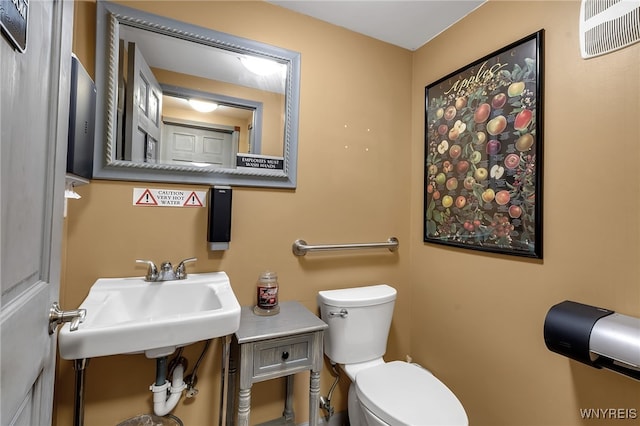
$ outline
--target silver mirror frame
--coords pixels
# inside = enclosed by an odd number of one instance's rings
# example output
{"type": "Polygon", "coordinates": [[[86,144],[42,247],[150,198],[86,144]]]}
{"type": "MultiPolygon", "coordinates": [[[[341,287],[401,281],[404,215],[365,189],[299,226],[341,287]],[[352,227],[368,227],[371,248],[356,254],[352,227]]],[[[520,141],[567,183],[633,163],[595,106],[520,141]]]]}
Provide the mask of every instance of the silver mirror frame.
{"type": "Polygon", "coordinates": [[[98,179],[153,182],[182,183],[279,188],[297,188],[297,166],[300,70],[300,53],[163,17],[117,4],[98,0],[97,5],[96,27],[97,31],[95,72],[97,95],[93,178],[98,179]],[[285,95],[284,162],[283,170],[255,169],[202,169],[194,167],[164,165],[114,160],[115,140],[117,125],[117,96],[119,29],[120,23],[213,47],[275,60],[287,64],[287,77],[285,95]]]}

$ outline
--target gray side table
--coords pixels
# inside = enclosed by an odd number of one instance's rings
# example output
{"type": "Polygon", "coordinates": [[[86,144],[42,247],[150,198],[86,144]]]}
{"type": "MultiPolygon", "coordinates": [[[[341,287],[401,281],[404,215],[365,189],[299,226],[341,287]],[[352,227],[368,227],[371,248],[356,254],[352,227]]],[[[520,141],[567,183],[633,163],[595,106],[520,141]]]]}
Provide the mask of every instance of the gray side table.
{"type": "Polygon", "coordinates": [[[328,325],[297,301],[280,302],[280,313],[273,316],[258,316],[253,313],[252,307],[241,307],[240,327],[233,337],[233,350],[231,351],[228,407],[227,412],[232,414],[235,407],[235,398],[238,394],[237,426],[249,426],[251,394],[251,384],[281,377],[287,377],[287,393],[283,415],[279,422],[293,425],[294,415],[292,408],[292,375],[310,369],[309,406],[309,426],[317,426],[319,405],[320,374],[323,363],[323,334],[328,325]],[[239,376],[239,391],[235,391],[235,373],[236,367],[240,369],[239,376]]]}

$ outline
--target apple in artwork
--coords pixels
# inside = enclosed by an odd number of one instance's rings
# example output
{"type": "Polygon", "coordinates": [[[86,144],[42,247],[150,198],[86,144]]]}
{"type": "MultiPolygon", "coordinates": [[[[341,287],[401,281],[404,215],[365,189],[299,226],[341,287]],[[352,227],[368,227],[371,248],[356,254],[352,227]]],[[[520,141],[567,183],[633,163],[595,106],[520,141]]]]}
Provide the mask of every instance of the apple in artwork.
{"type": "Polygon", "coordinates": [[[517,151],[524,152],[530,150],[534,143],[534,137],[529,133],[528,133],[521,136],[516,140],[515,147],[517,151]]]}
{"type": "Polygon", "coordinates": [[[483,201],[488,203],[492,201],[494,199],[495,195],[495,193],[493,189],[489,188],[487,188],[482,194],[481,196],[483,201]]]}
{"type": "Polygon", "coordinates": [[[448,121],[452,120],[456,115],[457,113],[455,106],[450,106],[446,108],[444,112],[444,118],[448,121]]]}
{"type": "Polygon", "coordinates": [[[486,153],[490,155],[495,155],[499,153],[501,149],[501,145],[500,141],[496,140],[491,140],[487,143],[486,148],[486,153]]]}
{"type": "Polygon", "coordinates": [[[505,104],[507,99],[507,96],[503,93],[502,92],[495,95],[494,96],[491,103],[493,108],[496,109],[502,108],[505,104]]]}
{"type": "Polygon", "coordinates": [[[468,190],[472,190],[474,185],[476,182],[475,178],[472,176],[468,176],[464,179],[463,184],[464,188],[468,190]]]}
{"type": "Polygon", "coordinates": [[[487,103],[481,103],[476,109],[474,113],[474,121],[479,124],[485,122],[488,118],[490,114],[491,110],[491,106],[487,103]]]}
{"type": "Polygon", "coordinates": [[[487,139],[486,133],[479,131],[476,133],[475,143],[479,145],[483,144],[487,139]]]}
{"type": "Polygon", "coordinates": [[[514,129],[520,131],[527,129],[532,120],[532,111],[528,109],[524,109],[518,113],[515,118],[514,123],[514,129]]]}
{"type": "Polygon", "coordinates": [[[479,182],[486,180],[488,176],[488,172],[486,168],[480,167],[482,168],[477,168],[475,172],[474,173],[474,178],[479,182]]]}
{"type": "Polygon", "coordinates": [[[438,144],[437,149],[438,153],[442,155],[443,154],[448,151],[449,147],[449,144],[447,140],[443,140],[438,144]]]}
{"type": "Polygon", "coordinates": [[[512,153],[510,154],[509,154],[505,157],[504,162],[506,168],[512,170],[516,168],[519,164],[520,163],[520,159],[519,155],[512,153]]]}
{"type": "Polygon", "coordinates": [[[522,214],[522,209],[520,206],[516,205],[511,205],[508,210],[509,216],[512,218],[519,218],[522,214]]]}
{"type": "Polygon", "coordinates": [[[464,124],[461,120],[457,120],[449,131],[448,135],[450,140],[454,141],[457,140],[461,133],[463,133],[466,129],[466,124],[464,124]]]}
{"type": "Polygon", "coordinates": [[[503,132],[506,128],[507,124],[507,119],[502,115],[498,115],[500,116],[495,117],[488,122],[486,127],[489,134],[493,136],[497,135],[503,132]]]}
{"type": "Polygon", "coordinates": [[[496,193],[495,196],[496,203],[499,205],[505,205],[509,202],[511,197],[510,196],[509,191],[505,190],[501,190],[496,193]]]}
{"type": "Polygon", "coordinates": [[[470,166],[469,162],[466,160],[462,160],[458,162],[456,166],[456,170],[459,174],[463,174],[467,172],[470,166]]]}
{"type": "Polygon", "coordinates": [[[449,178],[446,182],[446,188],[451,191],[457,189],[458,185],[458,181],[457,178],[453,177],[451,178],[449,178]]]}
{"type": "Polygon", "coordinates": [[[521,81],[517,82],[515,82],[510,84],[508,88],[507,93],[509,97],[513,97],[520,96],[524,91],[525,87],[525,83],[521,81]]]}
{"type": "Polygon", "coordinates": [[[495,179],[499,179],[503,176],[504,172],[504,167],[501,166],[497,164],[496,164],[491,167],[490,174],[490,176],[495,179]]]}
{"type": "Polygon", "coordinates": [[[449,150],[449,154],[452,159],[456,159],[460,156],[462,152],[462,148],[460,145],[456,144],[455,144],[451,146],[449,150]]]}

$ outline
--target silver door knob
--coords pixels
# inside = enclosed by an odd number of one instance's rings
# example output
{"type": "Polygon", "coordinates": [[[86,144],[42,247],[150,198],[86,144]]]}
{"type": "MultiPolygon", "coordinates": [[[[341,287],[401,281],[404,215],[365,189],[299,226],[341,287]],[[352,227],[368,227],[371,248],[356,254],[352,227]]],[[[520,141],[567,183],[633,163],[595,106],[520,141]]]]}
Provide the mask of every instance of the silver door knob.
{"type": "Polygon", "coordinates": [[[49,320],[49,334],[53,334],[55,331],[58,325],[68,322],[70,322],[70,331],[76,331],[80,323],[85,321],[86,315],[86,309],[80,309],[65,311],[62,310],[58,302],[53,302],[53,303],[50,309],[49,320]]]}

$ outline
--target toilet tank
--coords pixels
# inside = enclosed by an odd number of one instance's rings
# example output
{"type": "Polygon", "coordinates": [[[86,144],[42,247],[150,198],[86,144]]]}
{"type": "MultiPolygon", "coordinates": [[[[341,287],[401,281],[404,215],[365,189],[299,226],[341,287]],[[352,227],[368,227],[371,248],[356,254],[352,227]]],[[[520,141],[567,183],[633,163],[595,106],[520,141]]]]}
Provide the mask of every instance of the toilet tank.
{"type": "Polygon", "coordinates": [[[334,362],[340,364],[349,364],[369,361],[383,356],[385,352],[397,293],[395,289],[385,284],[335,290],[320,291],[318,295],[318,302],[322,318],[329,326],[324,335],[324,353],[334,362]]]}

